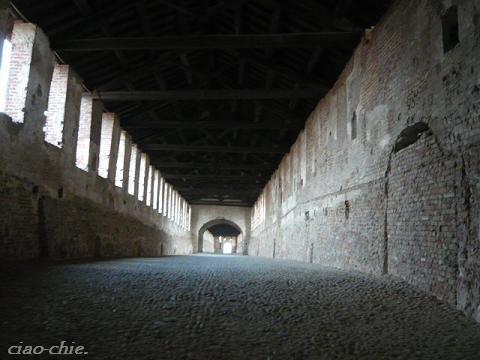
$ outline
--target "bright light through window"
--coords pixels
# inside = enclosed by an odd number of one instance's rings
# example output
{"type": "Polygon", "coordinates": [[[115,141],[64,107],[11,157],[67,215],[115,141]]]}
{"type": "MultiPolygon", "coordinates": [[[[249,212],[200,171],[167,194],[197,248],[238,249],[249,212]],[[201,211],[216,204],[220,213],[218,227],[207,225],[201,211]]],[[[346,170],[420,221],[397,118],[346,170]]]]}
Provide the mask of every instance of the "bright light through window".
{"type": "Polygon", "coordinates": [[[224,242],[223,249],[223,253],[226,254],[231,254],[232,252],[232,244],[230,242],[226,242],[225,244],[224,242]]]}
{"type": "Polygon", "coordinates": [[[0,69],[0,112],[5,112],[6,105],[7,89],[8,81],[10,66],[10,60],[12,47],[11,42],[5,39],[3,45],[3,49],[1,62],[0,69]]]}

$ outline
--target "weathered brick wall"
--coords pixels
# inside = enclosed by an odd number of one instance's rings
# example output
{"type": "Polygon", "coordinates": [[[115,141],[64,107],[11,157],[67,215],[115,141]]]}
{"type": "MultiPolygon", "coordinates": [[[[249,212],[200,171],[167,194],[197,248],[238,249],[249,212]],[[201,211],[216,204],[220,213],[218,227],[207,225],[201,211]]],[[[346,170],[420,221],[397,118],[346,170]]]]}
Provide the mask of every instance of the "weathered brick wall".
{"type": "Polygon", "coordinates": [[[386,273],[401,277],[480,320],[480,252],[479,207],[480,81],[480,2],[473,0],[458,1],[459,43],[444,51],[442,16],[453,3],[446,0],[398,0],[374,30],[367,32],[333,89],[320,102],[307,121],[305,129],[264,190],[263,196],[266,200],[266,220],[252,230],[248,254],[281,258],[290,258],[379,274],[386,273]],[[426,124],[420,131],[415,125],[426,124]]]}
{"type": "Polygon", "coordinates": [[[63,148],[63,129],[65,110],[65,105],[67,93],[69,66],[56,64],[54,68],[50,89],[46,121],[44,129],[45,135],[45,141],[60,148],[63,148]]]}
{"type": "Polygon", "coordinates": [[[456,240],[456,203],[458,199],[456,177],[462,166],[443,154],[433,135],[425,133],[416,143],[392,155],[388,182],[386,230],[388,235],[388,272],[401,277],[412,283],[433,293],[452,304],[455,303],[458,244],[456,240]]]}
{"type": "MultiPolygon", "coordinates": [[[[66,66],[57,67],[56,81],[61,80],[62,88],[54,89],[50,103],[52,111],[63,108],[62,114],[51,125],[57,130],[63,121],[62,148],[52,146],[45,141],[45,114],[49,100],[51,80],[55,62],[47,37],[36,26],[29,24],[17,24],[15,29],[17,48],[12,59],[13,65],[23,70],[20,78],[10,78],[11,92],[7,101],[7,115],[0,113],[0,260],[21,260],[45,257],[56,259],[68,259],[98,256],[104,257],[123,256],[156,256],[164,254],[187,254],[192,252],[192,237],[191,233],[128,193],[125,185],[121,188],[114,185],[114,179],[120,131],[118,121],[114,119],[112,146],[110,152],[108,178],[102,178],[96,173],[101,132],[102,105],[95,101],[91,104],[92,116],[90,138],[84,145],[89,147],[89,171],[79,169],[75,164],[77,143],[78,125],[82,91],[82,81],[66,66]]],[[[60,138],[58,133],[50,139],[58,144],[60,138]]]]}
{"type": "Polygon", "coordinates": [[[182,244],[181,235],[173,236],[164,231],[160,231],[155,226],[144,224],[133,218],[101,207],[79,198],[69,200],[46,198],[40,202],[44,218],[44,234],[46,238],[42,239],[48,246],[47,254],[50,259],[86,258],[95,257],[156,256],[171,254],[181,254],[189,252],[188,246],[183,247],[188,241],[182,244]]]}
{"type": "Polygon", "coordinates": [[[35,38],[37,35],[36,26],[31,24],[16,23],[16,30],[18,31],[13,32],[11,41],[13,50],[10,63],[10,70],[11,74],[7,88],[7,95],[5,112],[11,117],[14,122],[21,123],[24,121],[24,114],[23,109],[26,103],[26,91],[29,81],[29,70],[32,60],[32,49],[34,48],[35,38]]]}
{"type": "Polygon", "coordinates": [[[38,188],[33,184],[29,184],[17,178],[0,173],[0,246],[0,253],[2,258],[18,259],[33,258],[38,257],[39,253],[39,246],[38,241],[39,235],[38,214],[38,188]]]}

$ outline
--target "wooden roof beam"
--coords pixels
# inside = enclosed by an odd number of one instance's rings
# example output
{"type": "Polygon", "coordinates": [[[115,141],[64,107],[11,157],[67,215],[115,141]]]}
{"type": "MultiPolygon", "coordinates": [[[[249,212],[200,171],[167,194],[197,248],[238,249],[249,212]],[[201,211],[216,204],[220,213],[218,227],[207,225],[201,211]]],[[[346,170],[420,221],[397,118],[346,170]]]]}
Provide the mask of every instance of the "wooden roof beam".
{"type": "Polygon", "coordinates": [[[315,32],[310,33],[296,33],[262,34],[194,35],[174,36],[152,37],[115,37],[66,40],[51,44],[55,51],[94,51],[117,50],[156,50],[175,49],[186,50],[219,48],[217,49],[236,48],[277,48],[288,47],[305,48],[323,46],[336,46],[346,44],[350,45],[360,39],[361,32],[315,32]]]}
{"type": "Polygon", "coordinates": [[[188,100],[221,100],[244,99],[280,99],[307,98],[316,99],[321,97],[324,93],[324,89],[311,89],[313,88],[303,89],[298,89],[206,89],[183,90],[155,91],[100,91],[93,94],[94,99],[106,101],[118,101],[122,102],[129,101],[165,101],[188,100]]]}
{"type": "Polygon", "coordinates": [[[207,152],[230,153],[275,153],[280,153],[282,154],[288,152],[289,148],[281,147],[276,148],[272,147],[260,147],[238,146],[213,146],[191,145],[182,145],[160,144],[146,144],[142,146],[143,150],[148,151],[155,151],[178,152],[207,152]]]}
{"type": "Polygon", "coordinates": [[[284,130],[286,129],[293,130],[300,130],[304,124],[284,124],[280,122],[245,122],[223,121],[212,121],[190,120],[184,120],[182,121],[147,121],[122,123],[122,128],[129,130],[138,129],[196,129],[200,128],[207,129],[274,129],[284,130]]]}

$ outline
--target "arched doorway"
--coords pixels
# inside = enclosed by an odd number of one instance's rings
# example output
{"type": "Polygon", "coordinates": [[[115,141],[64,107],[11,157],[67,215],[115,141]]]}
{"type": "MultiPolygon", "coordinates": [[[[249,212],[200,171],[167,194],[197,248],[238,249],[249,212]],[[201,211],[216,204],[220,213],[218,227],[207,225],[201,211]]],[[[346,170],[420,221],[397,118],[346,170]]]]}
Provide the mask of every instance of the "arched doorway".
{"type": "Polygon", "coordinates": [[[242,236],[242,230],[238,225],[231,221],[224,219],[215,219],[204,224],[200,229],[198,235],[198,253],[204,252],[221,254],[226,253],[236,254],[239,249],[239,240],[242,236]]]}

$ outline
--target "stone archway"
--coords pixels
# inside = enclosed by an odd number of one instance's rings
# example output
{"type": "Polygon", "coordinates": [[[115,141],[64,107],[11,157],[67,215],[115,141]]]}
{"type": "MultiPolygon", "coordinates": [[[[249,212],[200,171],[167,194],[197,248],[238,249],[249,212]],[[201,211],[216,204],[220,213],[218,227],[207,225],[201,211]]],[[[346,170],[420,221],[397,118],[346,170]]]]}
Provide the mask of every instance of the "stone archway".
{"type": "MultiPolygon", "coordinates": [[[[203,225],[202,226],[199,230],[198,234],[197,245],[198,245],[197,250],[198,253],[202,253],[204,248],[204,234],[208,229],[217,225],[227,225],[232,227],[238,231],[239,235],[242,235],[243,233],[242,229],[235,223],[232,221],[225,219],[215,219],[210,221],[209,221],[203,225]]],[[[238,250],[238,245],[236,248],[237,252],[238,250]]]]}

